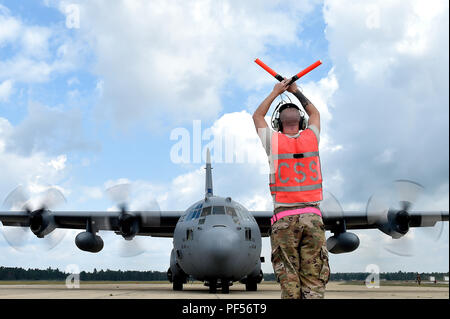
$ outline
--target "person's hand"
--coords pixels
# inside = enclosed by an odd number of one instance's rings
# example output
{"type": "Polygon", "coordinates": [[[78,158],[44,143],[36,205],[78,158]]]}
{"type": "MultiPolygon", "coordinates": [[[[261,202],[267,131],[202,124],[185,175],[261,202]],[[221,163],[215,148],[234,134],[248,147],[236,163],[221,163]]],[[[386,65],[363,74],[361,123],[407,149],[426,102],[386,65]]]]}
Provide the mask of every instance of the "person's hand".
{"type": "Polygon", "coordinates": [[[281,94],[287,90],[288,88],[288,84],[289,80],[285,78],[284,80],[276,84],[273,89],[273,94],[274,92],[277,96],[281,94]]]}
{"type": "MultiPolygon", "coordinates": [[[[288,86],[287,91],[291,93],[295,93],[298,89],[298,88],[295,82],[294,82],[288,86]]],[[[290,80],[291,79],[289,79],[288,84],[290,80]]]]}

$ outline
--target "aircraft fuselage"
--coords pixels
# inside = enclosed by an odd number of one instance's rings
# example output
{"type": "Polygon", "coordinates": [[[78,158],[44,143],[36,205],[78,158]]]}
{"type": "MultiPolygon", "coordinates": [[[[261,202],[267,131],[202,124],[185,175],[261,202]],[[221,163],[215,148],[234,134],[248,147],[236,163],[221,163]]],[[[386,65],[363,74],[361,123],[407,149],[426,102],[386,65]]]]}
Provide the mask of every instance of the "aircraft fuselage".
{"type": "Polygon", "coordinates": [[[261,235],[257,222],[244,206],[228,198],[209,196],[188,208],[177,224],[174,233],[174,249],[172,255],[171,266],[175,260],[181,269],[187,274],[198,280],[207,281],[216,279],[234,281],[240,280],[256,270],[259,274],[260,269],[261,235]]]}

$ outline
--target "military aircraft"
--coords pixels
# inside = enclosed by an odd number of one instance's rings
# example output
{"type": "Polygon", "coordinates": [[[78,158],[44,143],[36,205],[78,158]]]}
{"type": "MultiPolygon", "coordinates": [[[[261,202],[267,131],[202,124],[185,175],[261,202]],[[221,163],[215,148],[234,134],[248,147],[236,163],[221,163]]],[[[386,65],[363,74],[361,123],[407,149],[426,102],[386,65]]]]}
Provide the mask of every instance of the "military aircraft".
{"type": "MultiPolygon", "coordinates": [[[[5,226],[28,227],[38,238],[44,238],[57,228],[66,229],[84,229],[75,238],[76,246],[81,250],[94,253],[101,251],[104,244],[102,239],[97,233],[101,230],[110,230],[121,236],[127,241],[136,240],[136,236],[173,237],[173,247],[170,258],[170,265],[167,274],[174,290],[182,290],[189,277],[202,281],[209,287],[209,292],[215,293],[219,287],[223,293],[229,293],[229,286],[238,281],[245,284],[247,291],[256,291],[263,277],[260,263],[265,261],[261,255],[262,238],[270,235],[272,211],[249,211],[244,206],[228,197],[214,196],[213,191],[211,159],[209,150],[207,150],[205,190],[205,196],[184,211],[129,211],[124,203],[120,205],[120,212],[85,212],[53,211],[48,208],[51,200],[58,196],[58,191],[53,188],[49,199],[39,208],[32,211],[26,203],[21,210],[0,212],[0,220],[5,226]]],[[[334,234],[327,239],[327,248],[332,253],[345,253],[353,251],[359,246],[359,237],[347,229],[364,229],[377,228],[396,240],[407,233],[410,227],[430,227],[441,221],[448,221],[449,212],[415,212],[410,210],[421,188],[417,183],[403,180],[396,182],[395,200],[398,205],[386,203],[380,196],[374,196],[370,199],[365,212],[343,212],[336,198],[327,192],[321,207],[325,228],[334,234]]],[[[17,199],[14,190],[6,200],[11,208],[16,202],[25,202],[25,198],[17,199]]]]}

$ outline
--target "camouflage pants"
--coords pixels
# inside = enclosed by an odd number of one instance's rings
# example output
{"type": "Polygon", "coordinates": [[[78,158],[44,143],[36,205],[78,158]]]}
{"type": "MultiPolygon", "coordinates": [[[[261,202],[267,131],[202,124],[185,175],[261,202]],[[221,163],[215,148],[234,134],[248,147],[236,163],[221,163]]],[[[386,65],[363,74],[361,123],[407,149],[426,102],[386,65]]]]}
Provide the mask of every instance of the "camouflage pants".
{"type": "Polygon", "coordinates": [[[297,215],[285,216],[273,224],[271,235],[272,256],[271,258],[275,274],[281,286],[281,299],[303,299],[324,298],[325,286],[329,279],[330,273],[326,243],[324,226],[321,217],[315,214],[308,213],[297,215]]]}

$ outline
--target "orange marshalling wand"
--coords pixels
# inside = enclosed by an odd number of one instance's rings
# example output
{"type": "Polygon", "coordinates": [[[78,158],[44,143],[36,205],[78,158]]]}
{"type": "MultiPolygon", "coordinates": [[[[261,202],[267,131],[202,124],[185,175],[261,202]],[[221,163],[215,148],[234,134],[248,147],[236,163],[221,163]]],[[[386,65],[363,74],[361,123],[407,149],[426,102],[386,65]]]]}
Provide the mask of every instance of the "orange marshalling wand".
{"type": "MultiPolygon", "coordinates": [[[[292,77],[290,82],[288,83],[290,84],[294,82],[317,67],[323,63],[319,60],[317,61],[298,73],[292,77]]],[[[276,78],[280,83],[283,79],[283,77],[277,73],[265,64],[259,59],[258,58],[254,61],[270,74],[276,78]]]]}

